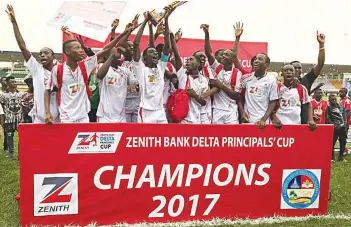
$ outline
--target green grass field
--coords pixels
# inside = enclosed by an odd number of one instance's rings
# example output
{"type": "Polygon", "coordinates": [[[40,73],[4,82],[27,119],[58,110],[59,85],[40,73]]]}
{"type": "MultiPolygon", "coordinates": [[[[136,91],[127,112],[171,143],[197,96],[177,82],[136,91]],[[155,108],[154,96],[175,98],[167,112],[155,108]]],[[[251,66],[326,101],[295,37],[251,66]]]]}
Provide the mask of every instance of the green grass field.
{"type": "MultiPolygon", "coordinates": [[[[0,147],[0,204],[0,227],[14,227],[19,226],[19,208],[16,201],[14,199],[15,195],[19,192],[19,165],[17,161],[9,160],[5,158],[6,154],[2,149],[2,145],[0,147]]],[[[347,157],[348,162],[334,163],[332,167],[331,184],[332,199],[329,205],[329,214],[342,214],[351,216],[351,156],[347,157]]],[[[260,227],[276,227],[280,226],[289,227],[319,227],[323,226],[334,227],[351,227],[351,220],[327,219],[313,219],[313,220],[294,222],[290,222],[270,224],[259,224],[260,227]]],[[[225,226],[232,227],[236,226],[247,227],[254,225],[216,225],[223,227],[225,226]]],[[[3,138],[1,135],[0,143],[2,144],[3,138]]],[[[351,148],[351,144],[347,145],[351,148]]]]}

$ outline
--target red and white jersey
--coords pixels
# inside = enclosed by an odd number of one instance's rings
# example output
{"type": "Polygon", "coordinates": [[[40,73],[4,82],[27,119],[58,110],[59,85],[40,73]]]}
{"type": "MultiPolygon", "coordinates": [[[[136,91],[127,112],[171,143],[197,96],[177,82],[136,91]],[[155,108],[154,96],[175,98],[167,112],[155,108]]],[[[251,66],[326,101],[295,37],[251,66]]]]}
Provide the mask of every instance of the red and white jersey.
{"type": "Polygon", "coordinates": [[[312,111],[313,117],[317,117],[321,120],[317,121],[314,122],[317,124],[326,124],[326,118],[325,120],[326,113],[328,106],[328,102],[324,100],[321,100],[319,103],[317,100],[313,99],[312,101],[311,99],[312,111]]]}
{"type": "Polygon", "coordinates": [[[164,105],[163,98],[163,92],[165,83],[164,78],[164,74],[167,66],[167,62],[160,60],[158,62],[157,67],[153,68],[148,67],[143,63],[141,59],[137,62],[133,61],[136,69],[136,77],[139,83],[139,89],[141,94],[141,98],[140,107],[141,107],[147,110],[163,110],[164,108],[163,103],[164,105]]]}
{"type": "MultiPolygon", "coordinates": [[[[29,114],[31,116],[43,123],[45,122],[45,109],[44,98],[45,87],[49,80],[51,76],[51,71],[46,70],[32,55],[29,60],[25,64],[31,73],[33,79],[34,95],[34,105],[32,109],[29,114]]],[[[59,113],[57,99],[57,92],[52,92],[50,99],[50,111],[52,115],[54,120],[59,117],[59,113]]]]}
{"type": "MultiPolygon", "coordinates": [[[[220,91],[214,94],[213,107],[215,109],[234,112],[237,113],[238,109],[237,102],[229,97],[224,91],[220,90],[220,91]]],[[[227,87],[233,90],[232,85],[232,80],[233,70],[227,71],[226,72],[223,68],[217,75],[217,79],[227,87]]],[[[241,90],[241,79],[242,75],[240,71],[237,72],[235,87],[234,90],[238,92],[242,91],[241,90]]],[[[216,69],[222,65],[216,60],[215,61],[211,67],[214,71],[218,71],[216,69]]],[[[234,71],[234,67],[233,65],[233,69],[234,71]]]]}
{"type": "Polygon", "coordinates": [[[301,106],[302,104],[306,104],[310,102],[310,97],[309,97],[307,89],[302,84],[302,98],[300,101],[300,95],[297,88],[289,88],[282,84],[278,92],[279,102],[279,107],[276,113],[276,115],[280,121],[284,124],[301,124],[301,106]]]}
{"type": "Polygon", "coordinates": [[[97,117],[102,117],[106,119],[110,122],[117,122],[121,119],[125,118],[125,105],[129,80],[129,79],[135,77],[127,68],[119,67],[116,69],[110,67],[104,79],[99,81],[99,85],[100,101],[97,112],[97,117]]]}
{"type": "MultiPolygon", "coordinates": [[[[173,84],[172,84],[170,79],[168,79],[164,78],[165,82],[164,90],[163,91],[163,97],[164,105],[166,105],[169,97],[171,93],[172,94],[176,90],[173,84]]],[[[176,70],[174,66],[169,62],[168,61],[166,70],[172,73],[176,73],[176,70]]]]}
{"type": "Polygon", "coordinates": [[[271,101],[278,100],[278,92],[277,83],[275,78],[269,76],[265,76],[258,78],[253,74],[249,77],[243,80],[242,87],[245,91],[245,110],[249,116],[249,123],[255,123],[263,118],[268,108],[268,106],[271,101]]]}
{"type": "MultiPolygon", "coordinates": [[[[61,102],[59,108],[60,115],[60,119],[66,121],[74,121],[85,118],[90,111],[90,101],[88,97],[86,87],[82,73],[78,66],[74,71],[64,62],[61,94],[61,102]]],[[[97,56],[95,55],[85,59],[84,62],[87,71],[87,75],[90,75],[93,69],[98,65],[97,56]]],[[[54,86],[58,87],[57,76],[57,66],[55,66],[52,71],[51,77],[46,85],[46,89],[50,89],[52,90],[54,86]]]]}
{"type": "MultiPolygon", "coordinates": [[[[186,74],[186,70],[183,66],[177,73],[177,75],[179,82],[179,89],[187,89],[187,78],[189,77],[190,88],[194,90],[195,91],[197,95],[201,95],[207,91],[209,87],[207,78],[202,75],[199,72],[198,78],[195,79],[191,76],[186,74]]],[[[194,99],[189,97],[189,109],[188,116],[184,119],[184,123],[201,124],[201,105],[194,99]]]]}
{"type": "MultiPolygon", "coordinates": [[[[201,107],[201,114],[207,114],[207,118],[210,119],[212,119],[212,106],[211,97],[208,97],[204,100],[206,101],[206,105],[201,107]]],[[[205,65],[201,71],[200,70],[200,74],[206,78],[207,79],[207,83],[209,84],[209,80],[211,79],[215,79],[216,77],[216,75],[212,68],[205,65]],[[206,74],[205,72],[206,69],[206,74]],[[207,74],[208,71],[208,76],[207,74]]],[[[208,90],[210,90],[210,87],[208,86],[208,90]]]]}
{"type": "MultiPolygon", "coordinates": [[[[347,111],[351,111],[351,102],[350,100],[347,96],[345,97],[340,101],[340,105],[344,107],[346,110],[347,111]]],[[[348,125],[351,125],[351,119],[349,116],[348,119],[348,125]]]]}

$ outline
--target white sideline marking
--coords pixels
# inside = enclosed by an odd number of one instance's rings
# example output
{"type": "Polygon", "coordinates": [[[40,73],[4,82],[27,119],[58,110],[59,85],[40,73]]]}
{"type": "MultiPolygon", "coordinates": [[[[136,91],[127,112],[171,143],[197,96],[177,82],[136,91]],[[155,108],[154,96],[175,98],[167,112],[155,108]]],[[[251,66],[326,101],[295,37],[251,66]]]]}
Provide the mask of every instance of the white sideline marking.
{"type": "MultiPolygon", "coordinates": [[[[98,226],[94,224],[87,225],[86,227],[181,227],[204,226],[208,226],[231,225],[245,225],[243,224],[249,225],[272,224],[281,223],[293,221],[297,222],[317,219],[340,220],[351,220],[351,214],[328,214],[330,215],[318,216],[294,217],[277,217],[254,219],[256,220],[248,219],[238,219],[234,220],[226,219],[219,219],[219,218],[208,221],[190,221],[186,222],[164,223],[148,223],[130,224],[126,224],[120,223],[122,224],[108,225],[98,226]]],[[[79,227],[77,226],[70,226],[73,227],[79,227]]],[[[36,227],[35,225],[31,227],[36,227]]],[[[69,226],[64,226],[67,227],[69,226]]]]}

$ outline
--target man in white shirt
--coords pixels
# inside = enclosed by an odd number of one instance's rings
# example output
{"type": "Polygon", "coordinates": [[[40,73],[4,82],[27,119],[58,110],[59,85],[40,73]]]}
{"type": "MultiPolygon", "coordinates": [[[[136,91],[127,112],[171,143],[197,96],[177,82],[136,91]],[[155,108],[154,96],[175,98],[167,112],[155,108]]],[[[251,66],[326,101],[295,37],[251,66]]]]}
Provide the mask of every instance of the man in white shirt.
{"type": "Polygon", "coordinates": [[[118,66],[117,58],[120,58],[120,51],[121,47],[114,49],[114,52],[109,58],[99,69],[97,73],[97,77],[100,81],[99,80],[100,96],[100,102],[98,107],[97,116],[98,117],[97,122],[102,123],[126,123],[125,105],[128,86],[129,78],[133,78],[134,76],[127,68],[119,67],[118,66]]]}
{"type": "Polygon", "coordinates": [[[293,88],[292,85],[294,78],[295,74],[295,70],[292,64],[288,64],[283,66],[282,71],[282,75],[284,79],[283,84],[279,84],[278,89],[279,105],[276,112],[272,114],[273,124],[278,128],[280,128],[282,124],[288,124],[292,125],[301,124],[301,106],[304,104],[308,104],[309,107],[306,116],[308,116],[308,124],[311,129],[315,129],[316,124],[313,120],[312,110],[312,106],[310,102],[310,98],[308,94],[308,91],[305,86],[299,84],[297,88],[293,88]]]}
{"type": "Polygon", "coordinates": [[[138,118],[138,123],[168,123],[164,107],[163,97],[164,85],[165,85],[164,76],[167,65],[170,48],[170,41],[168,19],[170,15],[174,10],[174,8],[172,8],[167,11],[165,18],[164,45],[162,55],[160,60],[156,49],[152,47],[148,47],[143,53],[143,56],[145,63],[141,60],[140,46],[139,45],[144,29],[150,18],[148,12],[143,13],[145,18],[134,40],[134,54],[133,58],[136,69],[136,76],[139,82],[139,88],[141,96],[140,108],[138,118]]]}
{"type": "Polygon", "coordinates": [[[224,50],[221,60],[223,62],[218,62],[212,53],[209,35],[209,26],[204,24],[201,26],[205,34],[205,52],[208,59],[210,65],[213,70],[218,74],[216,80],[212,80],[211,82],[217,89],[214,93],[214,97],[212,106],[213,108],[213,115],[212,124],[239,124],[239,120],[238,105],[240,101],[240,93],[238,92],[242,75],[241,72],[234,67],[235,54],[233,50],[224,50]]]}
{"type": "Polygon", "coordinates": [[[260,129],[262,129],[265,127],[266,123],[270,123],[270,117],[274,110],[275,110],[278,98],[278,93],[277,82],[274,77],[267,76],[266,70],[270,63],[269,57],[265,54],[258,54],[255,61],[253,67],[254,71],[250,77],[244,79],[241,86],[238,91],[241,91],[241,89],[245,89],[245,114],[248,118],[249,123],[257,124],[260,129]]]}
{"type": "MultiPolygon", "coordinates": [[[[34,123],[45,123],[45,110],[44,99],[45,83],[49,80],[52,68],[54,67],[54,52],[49,48],[45,47],[41,49],[39,53],[40,63],[36,60],[28,49],[22,36],[19,29],[15,16],[14,10],[12,6],[8,6],[7,10],[9,18],[12,23],[15,36],[16,40],[24,58],[27,64],[25,64],[31,73],[32,74],[34,91],[34,105],[32,109],[29,114],[32,118],[34,123]]],[[[52,92],[50,98],[50,110],[53,117],[53,121],[59,121],[59,114],[57,104],[57,92],[52,92]]]]}
{"type": "Polygon", "coordinates": [[[201,96],[203,94],[207,91],[209,87],[207,78],[199,73],[198,69],[200,65],[198,59],[191,55],[187,60],[185,68],[183,66],[179,71],[178,69],[177,75],[179,83],[179,89],[183,89],[186,90],[189,96],[189,111],[187,117],[180,123],[187,124],[201,124],[201,108],[206,105],[206,100],[202,99],[201,96]]]}
{"type": "Polygon", "coordinates": [[[138,80],[136,78],[136,71],[133,59],[133,51],[134,47],[133,42],[128,40],[123,46],[124,50],[123,54],[124,58],[122,64],[120,65],[124,68],[126,68],[133,74],[133,78],[130,78],[130,83],[129,87],[132,89],[128,89],[125,105],[126,119],[127,123],[137,123],[139,107],[140,103],[140,96],[138,80]]]}
{"type": "Polygon", "coordinates": [[[123,33],[108,44],[94,56],[84,59],[84,51],[80,43],[76,40],[72,40],[66,41],[63,45],[63,52],[67,57],[67,61],[61,66],[54,66],[50,79],[46,85],[45,98],[46,117],[45,122],[51,124],[53,119],[49,108],[50,104],[50,99],[49,99],[51,91],[56,87],[58,88],[58,102],[60,114],[60,119],[62,123],[88,123],[89,119],[88,115],[90,108],[88,81],[87,75],[90,75],[92,71],[98,64],[98,60],[111,52],[112,48],[133,28],[129,28],[123,32],[123,33]],[[62,75],[57,74],[60,72],[59,67],[62,67],[62,75]]]}

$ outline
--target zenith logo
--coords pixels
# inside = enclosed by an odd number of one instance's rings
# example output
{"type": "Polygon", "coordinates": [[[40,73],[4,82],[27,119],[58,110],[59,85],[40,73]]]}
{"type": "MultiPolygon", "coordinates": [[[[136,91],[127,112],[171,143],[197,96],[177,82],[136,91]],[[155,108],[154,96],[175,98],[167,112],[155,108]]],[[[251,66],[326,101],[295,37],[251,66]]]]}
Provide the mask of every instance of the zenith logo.
{"type": "Polygon", "coordinates": [[[49,178],[44,178],[42,186],[50,185],[54,185],[54,187],[46,194],[41,203],[66,203],[70,202],[72,197],[72,193],[71,193],[67,195],[60,195],[60,194],[66,187],[71,181],[74,177],[47,177],[49,178]]]}

